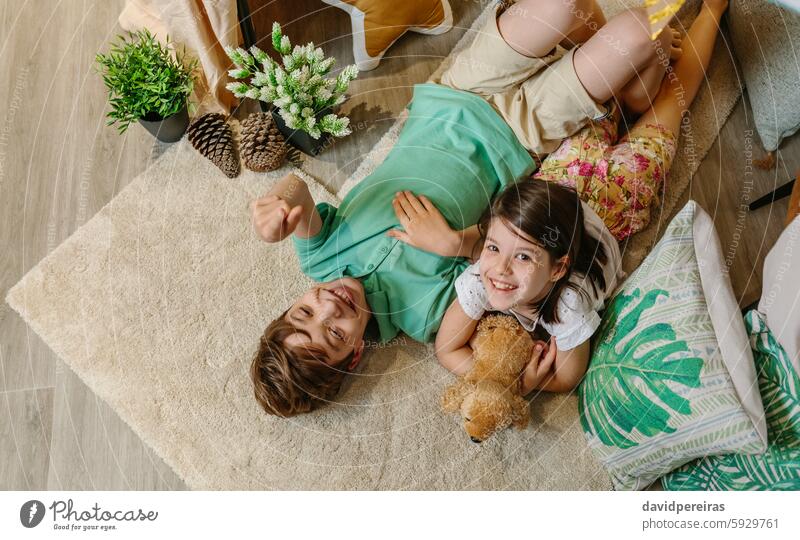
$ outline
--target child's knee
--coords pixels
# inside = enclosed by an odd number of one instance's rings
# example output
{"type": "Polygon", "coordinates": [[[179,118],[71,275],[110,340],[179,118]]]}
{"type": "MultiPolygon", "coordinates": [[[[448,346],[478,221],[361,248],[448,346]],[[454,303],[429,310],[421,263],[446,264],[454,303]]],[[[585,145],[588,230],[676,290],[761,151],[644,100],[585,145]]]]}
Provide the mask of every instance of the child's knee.
{"type": "Polygon", "coordinates": [[[657,59],[656,58],[655,48],[651,39],[650,28],[647,12],[644,8],[634,8],[625,11],[616,16],[618,23],[614,26],[615,30],[615,38],[623,49],[628,53],[634,63],[639,63],[657,59]]]}
{"type": "Polygon", "coordinates": [[[543,22],[547,24],[549,30],[559,32],[562,38],[566,36],[590,18],[593,0],[520,0],[510,5],[506,10],[511,15],[533,22],[543,22]]]}
{"type": "Polygon", "coordinates": [[[652,102],[650,96],[647,95],[643,88],[640,86],[635,89],[624,92],[622,96],[623,105],[626,112],[637,115],[641,115],[652,107],[652,102]]]}

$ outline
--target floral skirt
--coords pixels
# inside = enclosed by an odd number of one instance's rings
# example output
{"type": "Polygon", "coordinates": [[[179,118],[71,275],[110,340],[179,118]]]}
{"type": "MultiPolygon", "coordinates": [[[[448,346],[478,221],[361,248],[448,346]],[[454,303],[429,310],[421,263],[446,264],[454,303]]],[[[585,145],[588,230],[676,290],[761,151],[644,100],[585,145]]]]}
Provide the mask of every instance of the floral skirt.
{"type": "Polygon", "coordinates": [[[545,158],[533,178],[557,183],[571,188],[597,212],[611,232],[620,241],[644,228],[650,222],[650,208],[659,203],[659,195],[676,150],[676,136],[668,129],[660,125],[650,124],[635,127],[618,141],[619,113],[615,110],[608,118],[590,123],[575,135],[564,140],[558,149],[545,158]]]}

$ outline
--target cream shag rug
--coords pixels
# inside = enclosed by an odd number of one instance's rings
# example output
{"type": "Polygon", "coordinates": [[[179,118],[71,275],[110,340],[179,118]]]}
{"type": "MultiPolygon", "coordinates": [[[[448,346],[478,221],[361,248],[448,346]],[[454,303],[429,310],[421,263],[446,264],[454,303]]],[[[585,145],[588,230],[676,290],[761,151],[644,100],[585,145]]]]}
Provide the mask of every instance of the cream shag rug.
{"type": "MultiPolygon", "coordinates": [[[[289,168],[268,174],[245,173],[232,181],[196,153],[185,139],[174,146],[71,237],[32,270],[9,292],[7,300],[66,363],[139,434],[194,489],[609,489],[610,481],[587,447],[579,423],[575,395],[537,395],[531,402],[532,425],[526,431],[507,431],[479,446],[468,441],[456,418],[439,411],[439,395],[451,376],[438,366],[431,347],[401,339],[390,346],[373,347],[361,372],[351,378],[337,402],[311,414],[283,421],[263,414],[253,399],[247,369],[261,330],[311,283],[300,273],[290,242],[270,247],[255,238],[249,223],[248,201],[267,190],[289,168]]],[[[692,161],[680,151],[661,217],[626,250],[629,264],[637,264],[657,235],[657,227],[673,214],[675,203],[739,96],[735,74],[718,61],[710,74],[712,92],[705,91],[694,108],[692,161]]],[[[343,189],[341,196],[381,161],[398,134],[398,121],[343,189]]],[[[307,177],[317,200],[336,203],[337,198],[307,177]]],[[[458,46],[463,47],[475,35],[470,30],[458,46]]]]}

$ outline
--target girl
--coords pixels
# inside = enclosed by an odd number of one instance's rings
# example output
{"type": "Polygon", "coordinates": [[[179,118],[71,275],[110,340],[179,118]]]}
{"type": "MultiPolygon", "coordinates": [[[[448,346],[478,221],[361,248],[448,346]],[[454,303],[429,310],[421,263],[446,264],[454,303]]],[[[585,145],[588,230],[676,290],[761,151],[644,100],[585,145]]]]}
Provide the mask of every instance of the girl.
{"type": "Polygon", "coordinates": [[[567,391],[575,387],[585,372],[589,357],[589,339],[600,323],[599,311],[622,277],[619,248],[611,235],[621,240],[644,227],[649,221],[649,212],[673,157],[681,123],[704,78],[727,0],[706,0],[683,42],[683,52],[667,73],[651,106],[616,144],[618,112],[608,119],[593,122],[573,137],[565,139],[557,151],[546,158],[532,181],[509,186],[496,200],[480,224],[458,232],[452,230],[430,201],[407,192],[398,193],[393,204],[404,231],[392,230],[388,234],[414,246],[444,255],[472,257],[479,247],[481,257],[456,280],[457,298],[447,310],[436,337],[436,354],[443,366],[460,375],[469,370],[472,362],[471,338],[483,311],[492,310],[513,314],[527,329],[544,328],[551,335],[549,343],[538,341],[519,383],[524,394],[532,390],[567,391]]]}
{"type": "Polygon", "coordinates": [[[527,393],[534,388],[557,392],[572,389],[586,371],[589,355],[589,339],[600,324],[599,311],[603,308],[605,299],[624,276],[620,269],[621,258],[619,248],[600,218],[569,189],[553,184],[529,181],[511,185],[495,200],[479,226],[484,242],[480,260],[468,268],[455,282],[457,300],[448,308],[437,334],[436,351],[441,364],[459,375],[470,368],[473,353],[468,342],[485,311],[501,311],[515,316],[527,331],[533,332],[539,327],[551,335],[549,343],[536,342],[531,361],[521,379],[522,391],[527,393]]]}
{"type": "Polygon", "coordinates": [[[622,240],[644,228],[650,222],[650,209],[658,203],[658,196],[675,153],[677,140],[684,118],[704,79],[718,31],[720,18],[727,8],[728,0],[705,0],[698,15],[682,43],[682,54],[676,62],[668,68],[658,93],[652,99],[652,105],[633,125],[625,136],[618,140],[619,109],[615,108],[609,118],[593,122],[575,135],[564,140],[559,148],[544,160],[534,179],[557,183],[571,188],[598,213],[616,238],[622,240]]]}

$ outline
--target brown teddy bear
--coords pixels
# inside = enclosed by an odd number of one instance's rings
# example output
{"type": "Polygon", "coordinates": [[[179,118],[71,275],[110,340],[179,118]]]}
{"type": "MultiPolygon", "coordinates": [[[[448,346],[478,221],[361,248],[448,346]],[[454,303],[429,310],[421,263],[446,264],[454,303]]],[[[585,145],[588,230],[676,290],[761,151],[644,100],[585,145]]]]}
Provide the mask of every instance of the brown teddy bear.
{"type": "Polygon", "coordinates": [[[530,359],[534,341],[515,318],[499,315],[490,315],[481,321],[471,341],[475,359],[473,369],[457,382],[446,389],[442,399],[442,408],[448,412],[460,411],[464,421],[464,428],[473,442],[479,443],[512,424],[520,430],[527,426],[529,415],[528,402],[520,395],[519,376],[530,359]]]}

